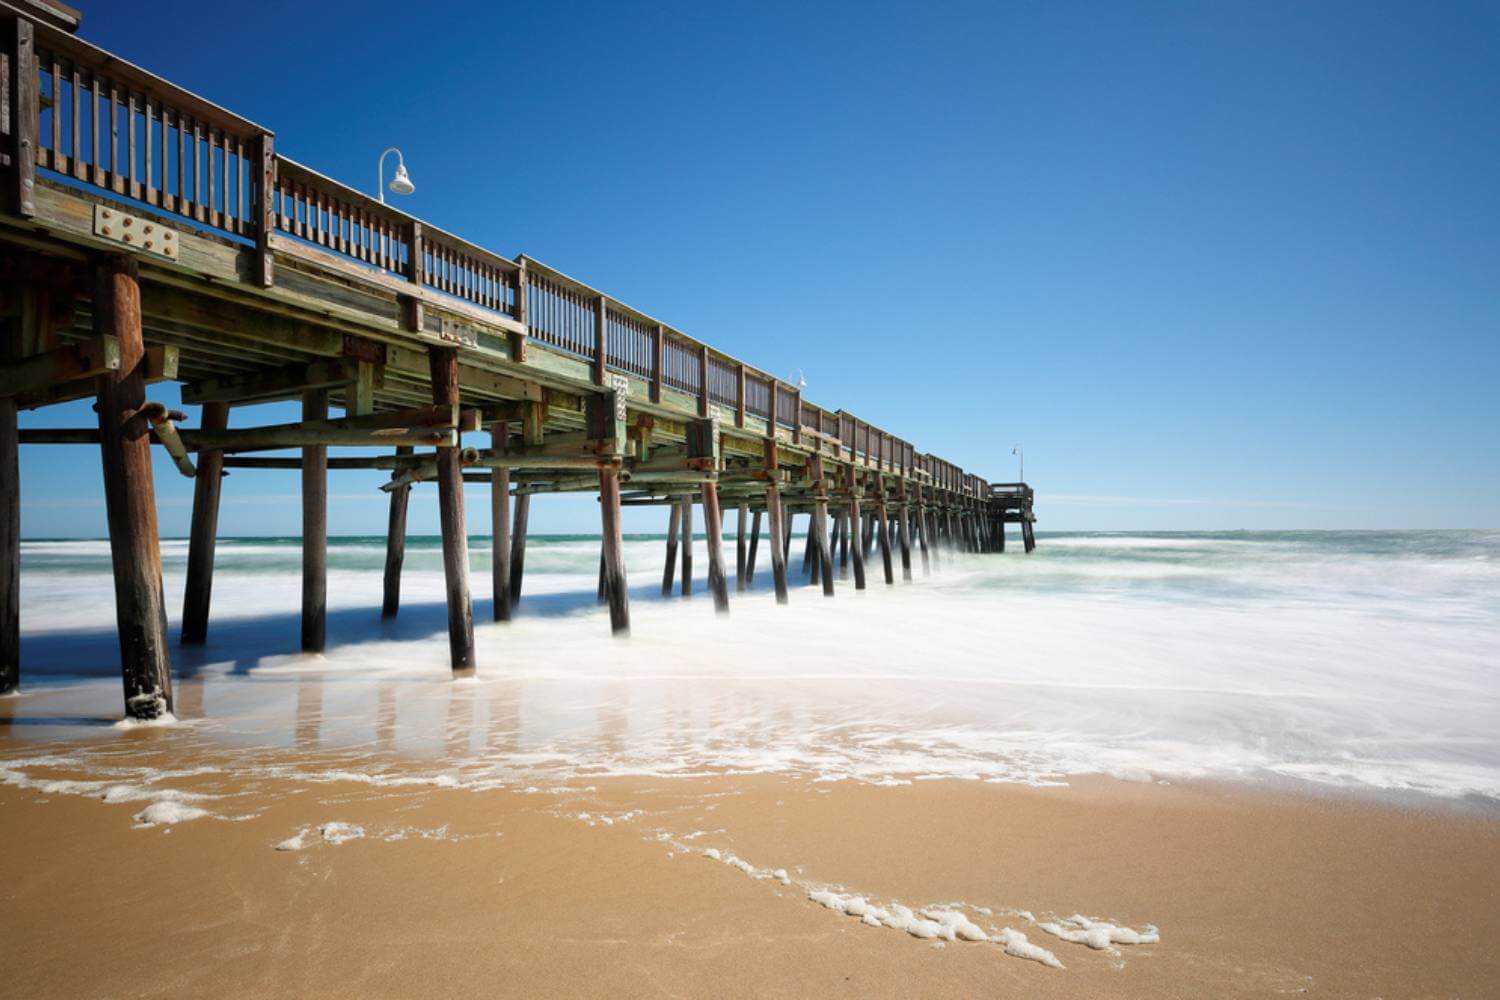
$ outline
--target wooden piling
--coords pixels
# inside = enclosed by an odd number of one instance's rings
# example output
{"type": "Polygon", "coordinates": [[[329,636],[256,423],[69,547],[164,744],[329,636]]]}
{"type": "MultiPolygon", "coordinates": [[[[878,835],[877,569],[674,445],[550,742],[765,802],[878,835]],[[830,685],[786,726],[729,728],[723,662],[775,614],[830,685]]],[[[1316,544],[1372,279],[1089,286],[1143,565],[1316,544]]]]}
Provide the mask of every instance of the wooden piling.
{"type": "Polygon", "coordinates": [[[93,267],[93,333],[116,338],[120,351],[120,369],[97,376],[97,401],[104,486],[116,596],[116,609],[126,716],[141,720],[153,719],[172,711],[172,690],[167,642],[157,519],[151,464],[149,431],[144,420],[135,419],[145,402],[144,355],[137,265],[133,259],[114,256],[96,262],[93,267]]]}
{"type": "MultiPolygon", "coordinates": [[[[382,611],[382,618],[396,617],[399,610],[402,566],[403,567],[410,485],[404,484],[391,490],[389,510],[382,611]]],[[[412,446],[398,446],[395,453],[399,456],[410,456],[413,452],[412,446]]]]}
{"type": "Polygon", "coordinates": [[[746,535],[748,515],[748,505],[742,502],[738,505],[737,514],[737,521],[736,544],[737,570],[736,577],[737,591],[743,592],[748,587],[747,564],[747,542],[746,535]]]}
{"type": "Polygon", "coordinates": [[[519,601],[521,597],[531,495],[527,492],[516,495],[513,522],[511,560],[510,591],[512,608],[519,601]]]}
{"type": "MultiPolygon", "coordinates": [[[[302,508],[302,582],[301,649],[308,652],[320,652],[325,648],[326,638],[327,486],[327,445],[303,446],[301,480],[302,508]]],[[[305,390],[302,395],[302,419],[320,421],[328,418],[328,392],[326,388],[305,390]]]]}
{"type": "Polygon", "coordinates": [[[727,582],[722,551],[722,516],[716,482],[709,480],[702,483],[703,510],[706,530],[709,560],[708,581],[713,598],[716,612],[723,614],[728,612],[727,582]]]}
{"type": "MultiPolygon", "coordinates": [[[[205,450],[198,453],[195,477],[181,634],[184,646],[205,643],[210,608],[215,549],[223,469],[223,452],[215,450],[205,450]]],[[[200,424],[206,430],[222,430],[227,428],[228,403],[213,401],[204,404],[200,424]]]]}
{"type": "Polygon", "coordinates": [[[893,585],[894,577],[888,515],[885,499],[885,487],[881,477],[876,476],[876,515],[878,539],[881,553],[885,581],[887,585],[893,585]]]}
{"type": "Polygon", "coordinates": [[[685,597],[690,596],[692,591],[692,524],[693,516],[691,495],[685,495],[681,501],[680,535],[681,541],[681,595],[685,597]]]}
{"type": "Polygon", "coordinates": [[[761,529],[762,513],[759,509],[752,514],[752,523],[746,574],[746,587],[752,586],[754,577],[761,529]]]}
{"type": "MultiPolygon", "coordinates": [[[[492,583],[494,621],[508,621],[511,617],[510,582],[511,558],[510,468],[495,467],[491,472],[492,583]]],[[[499,454],[508,449],[509,425],[504,421],[493,423],[491,431],[492,449],[499,454]]]]}
{"type": "Polygon", "coordinates": [[[666,555],[661,592],[664,597],[669,596],[672,592],[675,574],[678,544],[678,536],[681,513],[681,503],[674,502],[669,505],[670,509],[669,523],[666,540],[666,555]]]}
{"type": "MultiPolygon", "coordinates": [[[[475,665],[472,613],[468,575],[468,555],[460,448],[439,446],[436,450],[438,493],[447,601],[451,665],[456,673],[472,671],[475,665]]],[[[456,406],[459,402],[457,349],[449,347],[429,348],[429,365],[434,405],[456,406]]]]}
{"type": "Polygon", "coordinates": [[[773,579],[777,603],[787,604],[788,596],[786,573],[786,551],[784,539],[786,527],[778,485],[773,481],[767,484],[766,500],[773,579]]]}
{"type": "Polygon", "coordinates": [[[1033,523],[1029,520],[1021,520],[1024,550],[1028,555],[1035,550],[1036,545],[1035,541],[1033,523]]]}
{"type": "Polygon", "coordinates": [[[854,581],[856,590],[863,590],[866,586],[865,564],[861,528],[859,493],[853,468],[846,468],[846,487],[849,495],[848,506],[848,534],[853,562],[854,581]]]}
{"type": "Polygon", "coordinates": [[[835,541],[838,552],[839,574],[840,579],[847,579],[849,575],[849,525],[846,511],[835,514],[835,541]]]}
{"type": "Polygon", "coordinates": [[[815,564],[821,571],[821,580],[824,596],[831,597],[835,594],[832,556],[829,537],[829,518],[827,498],[828,491],[821,455],[813,455],[811,469],[813,481],[814,507],[812,518],[816,545],[815,564]]]}
{"type": "Polygon", "coordinates": [[[899,498],[897,511],[899,535],[900,553],[903,581],[908,582],[912,581],[912,567],[910,537],[909,504],[906,494],[906,486],[903,479],[899,489],[899,498]]]}
{"type": "Polygon", "coordinates": [[[0,696],[18,688],[20,675],[19,626],[20,514],[18,410],[14,397],[0,397],[0,696]]]}
{"type": "Polygon", "coordinates": [[[917,507],[916,514],[916,529],[923,575],[928,576],[931,571],[931,557],[929,552],[925,496],[923,486],[919,483],[916,488],[917,507]]]}
{"type": "Polygon", "coordinates": [[[619,464],[611,462],[601,465],[599,469],[601,521],[606,590],[610,610],[611,630],[617,636],[627,636],[630,628],[627,582],[623,555],[620,511],[619,464]]]}

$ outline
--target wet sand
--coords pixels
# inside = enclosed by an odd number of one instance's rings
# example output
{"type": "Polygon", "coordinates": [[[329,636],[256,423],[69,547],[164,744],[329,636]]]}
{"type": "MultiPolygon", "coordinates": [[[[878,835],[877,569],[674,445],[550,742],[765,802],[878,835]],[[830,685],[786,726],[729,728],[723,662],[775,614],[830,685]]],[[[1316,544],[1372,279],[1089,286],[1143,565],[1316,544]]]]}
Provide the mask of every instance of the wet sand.
{"type": "MultiPolygon", "coordinates": [[[[889,787],[778,776],[584,780],[540,791],[456,789],[227,775],[180,776],[169,784],[184,792],[213,787],[212,816],[143,828],[131,821],[146,802],[106,804],[98,794],[47,793],[37,781],[98,776],[29,765],[30,786],[0,785],[0,886],[4,886],[4,996],[827,996],[1224,997],[1300,994],[1333,997],[1486,997],[1500,989],[1500,822],[1492,817],[1231,786],[1085,779],[1052,789],[945,779],[889,787]],[[987,932],[1009,925],[1058,956],[1065,970],[1005,955],[996,943],[934,942],[861,922],[808,900],[810,889],[830,887],[915,907],[957,903],[987,932]],[[1160,933],[1160,943],[1098,951],[1045,934],[1014,910],[1045,919],[1078,913],[1160,933]],[[705,857],[708,848],[743,858],[761,874],[785,867],[790,885],[705,857]],[[317,828],[331,820],[361,826],[365,836],[333,844],[317,828]],[[302,851],[275,847],[305,829],[302,851]]],[[[110,759],[193,768],[165,732],[128,733],[110,759]]],[[[292,773],[324,772],[337,761],[284,752],[292,773]]],[[[0,757],[46,750],[0,737],[0,757]]]]}

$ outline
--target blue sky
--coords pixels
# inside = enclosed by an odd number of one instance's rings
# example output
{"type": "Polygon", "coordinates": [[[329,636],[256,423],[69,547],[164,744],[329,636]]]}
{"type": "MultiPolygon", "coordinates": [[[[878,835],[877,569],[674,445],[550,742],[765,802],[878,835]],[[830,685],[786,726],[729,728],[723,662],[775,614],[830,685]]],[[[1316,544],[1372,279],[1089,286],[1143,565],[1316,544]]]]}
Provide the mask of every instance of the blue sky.
{"type": "MultiPolygon", "coordinates": [[[[399,144],[418,188],[402,207],[506,255],[525,251],[770,372],[806,371],[809,399],[851,411],[995,481],[1014,477],[1011,445],[1023,443],[1044,529],[1500,526],[1500,195],[1495,95],[1500,93],[1500,8],[1488,3],[1255,3],[996,2],[967,5],[295,4],[221,5],[157,2],[149,19],[133,4],[85,3],[85,37],[275,130],[280,151],[369,191],[379,150],[399,144]]],[[[30,447],[22,451],[23,532],[31,537],[104,533],[96,450],[30,447]]],[[[238,472],[225,483],[224,534],[296,534],[296,474],[238,472]]],[[[372,476],[343,472],[332,481],[332,531],[383,532],[385,508],[372,476]]],[[[592,500],[544,497],[533,505],[533,531],[594,530],[592,500]]],[[[185,535],[192,486],[162,461],[156,471],[164,535],[185,535]]],[[[89,425],[93,414],[84,404],[23,416],[25,426],[89,425]]],[[[412,531],[437,530],[435,505],[424,489],[413,502],[412,531]]],[[[660,529],[661,512],[630,511],[626,530],[660,529]]],[[[471,526],[485,530],[487,494],[472,491],[471,526]]]]}

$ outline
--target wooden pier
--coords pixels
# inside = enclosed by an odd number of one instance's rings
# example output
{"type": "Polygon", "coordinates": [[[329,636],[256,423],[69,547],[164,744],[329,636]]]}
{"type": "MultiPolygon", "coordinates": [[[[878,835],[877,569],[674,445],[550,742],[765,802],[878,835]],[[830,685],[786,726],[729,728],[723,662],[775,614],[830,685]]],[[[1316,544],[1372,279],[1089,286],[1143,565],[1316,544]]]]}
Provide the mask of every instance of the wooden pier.
{"type": "Polygon", "coordinates": [[[465,482],[491,486],[494,618],[505,621],[522,594],[530,499],[539,493],[597,493],[602,532],[599,593],[617,635],[631,627],[619,508],[661,505],[668,530],[662,591],[691,594],[693,507],[699,504],[708,538],[708,592],[720,613],[731,607],[721,532],[725,509],[736,512],[735,591],[753,586],[758,561],[768,562],[778,602],[788,600],[791,531],[798,517],[808,526],[803,567],[828,597],[847,579],[863,590],[876,544],[884,585],[940,569],[950,554],[1004,551],[1006,523],[1020,523],[1026,551],[1033,549],[1032,490],[1024,484],[992,484],[843,409],[829,410],[803,398],[799,390],[529,256],[502,257],[277,154],[275,134],[79,38],[77,14],[50,0],[1,3],[0,139],[0,489],[0,693],[19,683],[19,444],[91,444],[101,448],[127,715],[147,719],[172,709],[172,690],[150,448],[163,447],[195,486],[181,642],[202,643],[207,636],[221,478],[227,470],[300,469],[304,543],[301,648],[323,648],[326,593],[327,473],[347,469],[389,469],[390,520],[382,615],[397,615],[410,489],[437,484],[453,669],[476,669],[464,509],[465,482]],[[17,412],[84,398],[96,400],[98,427],[18,429],[17,412]],[[269,427],[238,424],[236,406],[299,399],[301,420],[269,427]],[[202,407],[197,428],[148,397],[152,384],[178,381],[183,404],[202,407]]]}

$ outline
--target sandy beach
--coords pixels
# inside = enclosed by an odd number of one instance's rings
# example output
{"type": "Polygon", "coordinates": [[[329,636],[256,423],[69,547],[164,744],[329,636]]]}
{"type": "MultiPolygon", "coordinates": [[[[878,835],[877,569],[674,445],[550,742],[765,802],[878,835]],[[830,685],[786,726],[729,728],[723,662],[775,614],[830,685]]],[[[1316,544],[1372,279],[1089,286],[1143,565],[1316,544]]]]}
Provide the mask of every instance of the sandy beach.
{"type": "MultiPolygon", "coordinates": [[[[222,815],[147,827],[133,818],[142,802],[105,803],[103,789],[0,787],[9,996],[537,996],[917,996],[1168,997],[1309,995],[1333,997],[1488,997],[1500,979],[1495,871],[1500,864],[1500,824],[1492,817],[1201,784],[1139,784],[1097,778],[1050,789],[943,779],[894,787],[748,775],[737,778],[609,779],[527,793],[326,780],[213,781],[222,815]],[[997,942],[926,940],[831,909],[808,897],[827,889],[886,907],[958,911],[992,939],[1009,927],[1057,957],[1063,969],[1008,955],[997,942]],[[1038,925],[1077,914],[1160,933],[1160,942],[1095,949],[1051,935],[1038,925]]],[[[113,754],[116,767],[161,765],[162,733],[133,732],[113,754]]],[[[34,781],[98,780],[57,767],[27,767],[34,781]]],[[[332,774],[338,761],[287,756],[288,768],[332,774]]],[[[156,783],[192,794],[206,779],[188,774],[156,783]]]]}

